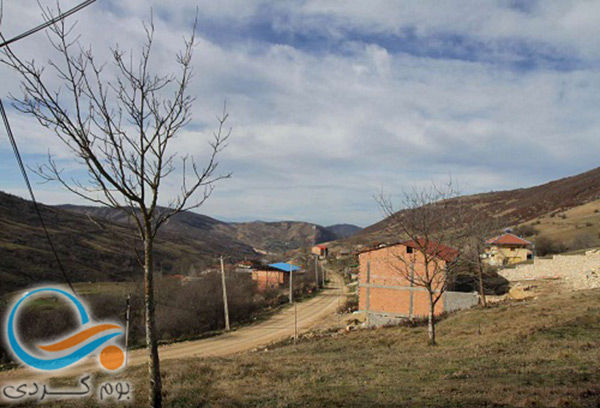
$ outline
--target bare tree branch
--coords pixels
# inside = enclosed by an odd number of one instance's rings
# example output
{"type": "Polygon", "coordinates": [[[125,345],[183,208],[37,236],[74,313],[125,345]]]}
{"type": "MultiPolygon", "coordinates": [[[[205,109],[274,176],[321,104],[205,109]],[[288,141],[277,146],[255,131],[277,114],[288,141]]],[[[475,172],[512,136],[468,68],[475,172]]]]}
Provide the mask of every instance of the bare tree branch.
{"type": "Polygon", "coordinates": [[[464,229],[467,222],[466,208],[458,203],[456,199],[460,194],[451,179],[447,183],[440,185],[433,183],[430,187],[420,189],[414,188],[403,192],[399,211],[394,205],[390,196],[382,192],[375,198],[381,211],[389,219],[389,231],[406,239],[405,246],[412,248],[412,253],[395,254],[389,263],[393,270],[403,279],[415,286],[423,288],[427,291],[429,300],[429,340],[431,345],[435,345],[435,317],[434,313],[436,305],[451,285],[455,271],[461,257],[461,251],[468,236],[464,229]]]}
{"type": "Polygon", "coordinates": [[[232,130],[226,126],[228,114],[224,103],[222,115],[217,118],[218,126],[208,143],[209,153],[204,165],[199,165],[190,154],[181,156],[182,186],[166,207],[159,207],[159,193],[164,180],[175,173],[177,154],[169,150],[170,143],[191,120],[194,99],[188,92],[193,73],[192,59],[195,43],[196,17],[190,37],[184,41],[182,50],[175,55],[176,73],[154,74],[152,56],[155,30],[153,15],[144,25],[145,41],[138,56],[123,51],[117,46],[111,49],[111,66],[97,61],[90,47],[83,47],[72,33],[74,25],[69,26],[62,20],[55,21],[54,15],[61,13],[59,5],[57,11],[42,8],[44,19],[52,22],[48,36],[52,47],[59,57],[42,66],[34,61],[20,58],[9,45],[3,48],[0,61],[20,73],[22,97],[12,97],[18,110],[35,118],[44,127],[54,132],[86,172],[85,178],[68,178],[49,154],[48,162],[34,169],[44,181],[55,181],[74,194],[90,202],[120,210],[133,222],[144,245],[143,260],[134,243],[133,247],[144,268],[147,343],[149,352],[150,400],[155,407],[161,404],[161,383],[154,314],[153,275],[153,242],[161,226],[177,213],[199,207],[210,197],[216,183],[231,174],[218,174],[218,156],[227,145],[232,130]],[[50,87],[52,74],[62,84],[57,88],[50,87]],[[117,73],[111,76],[107,68],[111,68],[117,73]]]}

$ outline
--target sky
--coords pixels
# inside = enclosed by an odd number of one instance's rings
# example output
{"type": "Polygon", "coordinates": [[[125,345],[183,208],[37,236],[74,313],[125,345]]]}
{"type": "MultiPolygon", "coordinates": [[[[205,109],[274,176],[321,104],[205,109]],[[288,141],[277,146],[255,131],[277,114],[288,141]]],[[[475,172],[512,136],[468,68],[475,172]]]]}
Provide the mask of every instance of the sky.
{"type": "MultiPolygon", "coordinates": [[[[382,218],[374,196],[382,191],[397,199],[402,191],[454,179],[464,194],[528,187],[586,171],[598,166],[600,119],[600,2],[550,1],[325,1],[181,0],[176,2],[99,0],[69,20],[83,45],[90,46],[99,60],[110,62],[110,49],[116,45],[137,57],[144,38],[142,21],[149,19],[151,7],[156,27],[151,69],[163,74],[176,70],[175,58],[198,13],[197,40],[193,62],[195,74],[189,92],[196,98],[192,121],[171,146],[172,152],[192,155],[201,164],[209,151],[207,143],[226,100],[232,134],[228,146],[219,157],[219,171],[233,176],[218,183],[210,199],[196,211],[224,221],[295,220],[327,225],[346,222],[366,227],[382,218]]],[[[32,167],[45,161],[49,152],[68,173],[83,174],[58,138],[31,118],[10,107],[10,119],[25,162],[32,167]]],[[[37,1],[5,2],[1,31],[7,39],[42,22],[37,1]]],[[[25,197],[27,192],[3,129],[0,138],[0,190],[25,197]]],[[[16,44],[12,50],[43,65],[56,56],[42,32],[16,44]]],[[[86,204],[54,183],[39,184],[40,179],[32,174],[36,196],[46,204],[86,204]]],[[[0,65],[1,96],[20,95],[18,75],[0,65]]],[[[165,184],[159,199],[163,204],[179,190],[175,177],[165,184]]],[[[49,68],[44,74],[51,85],[61,86],[49,68]]],[[[64,10],[78,2],[59,0],[64,10]]],[[[53,7],[56,1],[41,0],[41,4],[53,7]]]]}

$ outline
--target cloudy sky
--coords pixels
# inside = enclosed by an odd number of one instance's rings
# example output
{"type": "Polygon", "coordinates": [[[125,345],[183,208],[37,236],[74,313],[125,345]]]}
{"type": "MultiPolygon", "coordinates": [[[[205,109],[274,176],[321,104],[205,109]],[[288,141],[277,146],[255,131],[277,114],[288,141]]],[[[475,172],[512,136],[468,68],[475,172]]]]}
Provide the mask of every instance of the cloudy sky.
{"type": "MultiPolygon", "coordinates": [[[[394,194],[411,187],[451,178],[457,180],[464,194],[531,186],[598,167],[600,141],[600,2],[540,1],[315,1],[181,0],[176,2],[100,0],[77,15],[76,33],[102,58],[115,43],[136,54],[143,39],[142,22],[153,11],[157,30],[153,68],[159,73],[170,73],[183,37],[189,34],[196,8],[199,12],[198,43],[194,57],[195,76],[190,91],[196,98],[193,121],[172,147],[178,151],[193,154],[200,162],[207,152],[206,140],[216,125],[215,117],[226,100],[233,131],[229,146],[219,158],[222,172],[233,172],[233,178],[223,181],[199,212],[224,220],[302,220],[326,225],[345,222],[365,226],[382,218],[372,196],[382,190],[394,194]]],[[[73,161],[55,136],[37,126],[33,120],[10,109],[11,120],[26,163],[41,163],[49,150],[64,167],[73,171],[73,161]]],[[[2,33],[8,38],[41,22],[40,12],[35,1],[5,1],[2,33]]],[[[25,196],[24,186],[3,130],[0,142],[0,190],[25,196]]],[[[44,63],[52,56],[45,34],[40,33],[14,46],[14,51],[44,63]]],[[[42,203],[82,203],[55,184],[33,185],[42,203]]],[[[0,66],[1,95],[19,94],[17,75],[0,66]]],[[[161,196],[165,203],[176,190],[175,182],[166,184],[161,196]]],[[[78,2],[60,0],[65,10],[78,2]]]]}

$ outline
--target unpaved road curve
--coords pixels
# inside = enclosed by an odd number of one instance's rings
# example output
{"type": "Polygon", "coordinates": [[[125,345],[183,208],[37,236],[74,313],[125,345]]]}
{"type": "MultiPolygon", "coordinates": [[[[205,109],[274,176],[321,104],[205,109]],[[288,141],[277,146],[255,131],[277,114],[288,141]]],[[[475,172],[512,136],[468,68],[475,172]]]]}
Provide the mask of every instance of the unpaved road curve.
{"type": "MultiPolygon", "coordinates": [[[[205,339],[171,344],[159,347],[159,353],[161,361],[172,359],[181,359],[198,357],[221,356],[229,355],[254,349],[271,343],[289,338],[294,335],[295,307],[287,307],[281,312],[262,322],[221,335],[205,339]]],[[[335,320],[333,315],[341,301],[343,282],[340,276],[332,273],[330,277],[331,281],[326,289],[313,298],[296,304],[298,332],[306,331],[312,328],[332,325],[335,320]]],[[[30,370],[22,369],[0,372],[0,380],[56,377],[58,373],[34,373],[30,370]]],[[[95,356],[71,369],[61,371],[58,376],[70,376],[97,371],[100,367],[95,356]]],[[[134,366],[144,364],[146,360],[145,350],[136,350],[129,353],[128,366],[134,366]]]]}

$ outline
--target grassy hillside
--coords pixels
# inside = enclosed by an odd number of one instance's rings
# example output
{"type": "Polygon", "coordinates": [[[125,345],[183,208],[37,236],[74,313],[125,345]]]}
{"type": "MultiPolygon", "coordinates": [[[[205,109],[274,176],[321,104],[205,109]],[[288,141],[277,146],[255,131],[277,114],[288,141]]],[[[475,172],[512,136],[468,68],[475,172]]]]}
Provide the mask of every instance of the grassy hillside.
{"type": "Polygon", "coordinates": [[[583,246],[591,247],[596,246],[600,246],[600,200],[596,200],[585,204],[573,207],[564,211],[542,215],[534,220],[529,221],[523,224],[534,228],[528,230],[533,233],[528,238],[539,236],[546,236],[557,242],[562,242],[568,245],[571,243],[579,243],[583,246]]]}
{"type": "MultiPolygon", "coordinates": [[[[266,222],[226,223],[194,212],[184,212],[172,218],[161,229],[155,247],[156,270],[168,274],[193,274],[213,265],[218,255],[227,255],[231,261],[256,258],[260,256],[253,248],[270,252],[281,252],[291,249],[308,247],[316,243],[336,239],[337,235],[318,225],[302,222],[266,222]]],[[[126,281],[140,278],[141,271],[132,248],[134,241],[127,217],[120,211],[108,208],[66,205],[62,206],[42,206],[42,212],[54,243],[71,279],[75,282],[126,281]],[[88,215],[111,226],[112,233],[101,229],[89,219],[88,215]]],[[[48,245],[31,202],[11,195],[0,192],[0,283],[0,295],[28,285],[50,282],[65,283],[48,245]]]]}
{"type": "Polygon", "coordinates": [[[349,224],[336,224],[332,225],[325,227],[325,228],[336,235],[340,238],[346,238],[356,234],[360,232],[362,228],[355,225],[349,224]]]}
{"type": "Polygon", "coordinates": [[[309,247],[315,244],[333,240],[338,238],[338,236],[321,226],[304,222],[285,221],[277,222],[267,222],[255,221],[257,222],[237,223],[230,224],[234,231],[235,238],[254,247],[271,252],[283,252],[289,249],[295,249],[309,247]]]}
{"type": "MultiPolygon", "coordinates": [[[[324,227],[310,223],[293,221],[265,222],[259,221],[249,222],[227,223],[193,212],[185,212],[174,216],[163,229],[171,233],[196,239],[203,239],[205,247],[215,243],[227,244],[232,250],[236,246],[245,246],[245,251],[251,248],[274,253],[281,252],[291,249],[305,248],[317,243],[334,240],[342,236],[324,227]]],[[[78,213],[87,213],[119,223],[127,223],[127,218],[119,211],[107,208],[67,205],[59,207],[78,213]]],[[[230,249],[227,253],[233,253],[230,249]]]]}
{"type": "MultiPolygon", "coordinates": [[[[298,345],[280,345],[267,350],[224,358],[164,362],[164,371],[167,406],[266,407],[344,406],[351,407],[599,407],[600,401],[600,290],[556,294],[527,302],[498,305],[489,309],[474,309],[453,314],[438,324],[440,346],[432,348],[425,345],[426,327],[399,327],[344,333],[301,340],[298,345]]],[[[135,380],[135,401],[146,401],[143,384],[135,380]]],[[[141,367],[122,374],[122,378],[142,378],[146,370],[141,367]]]]}
{"type": "MultiPolygon", "coordinates": [[[[483,213],[492,217],[500,218],[507,227],[528,224],[540,225],[539,234],[546,234],[553,238],[559,238],[566,243],[584,236],[590,242],[590,246],[600,245],[600,237],[597,232],[600,221],[600,167],[588,172],[554,181],[535,187],[465,196],[453,199],[455,204],[467,207],[473,213],[483,213]]],[[[385,219],[366,228],[344,242],[348,244],[368,244],[389,239],[391,235],[389,219],[385,219]]]]}
{"type": "MultiPolygon", "coordinates": [[[[84,215],[64,209],[42,205],[41,210],[57,251],[70,277],[74,282],[127,281],[140,279],[142,272],[131,246],[134,242],[130,231],[123,225],[113,224],[111,233],[102,230],[84,215]]],[[[50,250],[31,202],[0,192],[0,284],[0,295],[28,285],[50,282],[64,283],[64,279],[50,250]]],[[[231,255],[233,259],[256,256],[251,247],[227,238],[219,240],[199,234],[194,237],[175,234],[165,230],[158,238],[156,244],[156,269],[165,273],[187,273],[194,269],[201,270],[207,265],[212,265],[219,254],[231,255]]]]}

